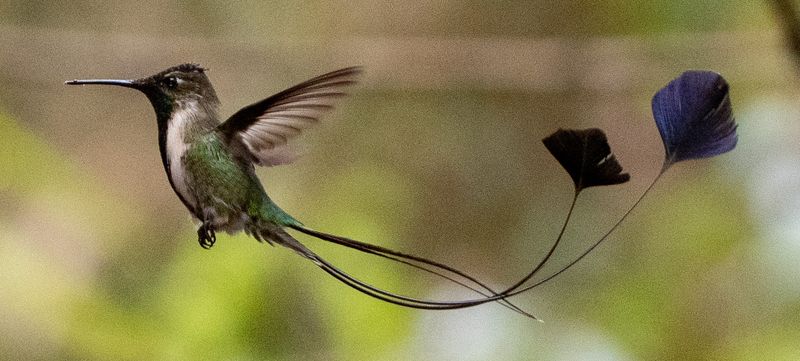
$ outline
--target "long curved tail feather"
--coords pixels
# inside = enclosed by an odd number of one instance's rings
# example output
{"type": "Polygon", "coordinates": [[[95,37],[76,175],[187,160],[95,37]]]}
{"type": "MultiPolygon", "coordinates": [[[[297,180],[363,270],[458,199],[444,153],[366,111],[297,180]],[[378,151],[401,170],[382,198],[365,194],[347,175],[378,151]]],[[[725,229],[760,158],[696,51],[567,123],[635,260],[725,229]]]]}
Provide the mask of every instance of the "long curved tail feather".
{"type": "Polygon", "coordinates": [[[505,299],[503,295],[496,292],[480,281],[466,273],[441,263],[416,256],[392,250],[387,248],[313,230],[300,225],[288,225],[293,229],[313,237],[404,264],[445,279],[474,291],[487,298],[470,301],[456,302],[441,302],[416,299],[391,293],[374,287],[350,276],[329,263],[292,238],[293,246],[285,245],[313,261],[324,270],[342,282],[366,294],[392,303],[414,308],[433,309],[448,309],[468,307],[492,301],[496,301],[509,309],[533,319],[537,318],[505,299]],[[459,277],[478,286],[472,286],[461,280],[457,279],[451,275],[459,277]],[[450,276],[439,271],[450,272],[450,276]]]}

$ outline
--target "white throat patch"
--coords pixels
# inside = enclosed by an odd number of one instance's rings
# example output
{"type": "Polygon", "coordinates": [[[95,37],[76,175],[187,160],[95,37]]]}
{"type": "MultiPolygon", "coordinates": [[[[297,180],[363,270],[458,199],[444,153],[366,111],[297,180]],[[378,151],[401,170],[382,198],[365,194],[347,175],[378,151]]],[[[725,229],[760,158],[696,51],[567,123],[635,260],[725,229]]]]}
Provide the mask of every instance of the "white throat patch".
{"type": "Polygon", "coordinates": [[[179,104],[178,109],[174,112],[169,121],[166,139],[166,153],[170,166],[169,176],[176,191],[182,197],[193,207],[197,207],[197,200],[189,191],[188,183],[186,179],[186,170],[182,159],[188,148],[185,138],[186,131],[189,124],[194,120],[192,115],[197,109],[197,104],[194,102],[179,104]]]}

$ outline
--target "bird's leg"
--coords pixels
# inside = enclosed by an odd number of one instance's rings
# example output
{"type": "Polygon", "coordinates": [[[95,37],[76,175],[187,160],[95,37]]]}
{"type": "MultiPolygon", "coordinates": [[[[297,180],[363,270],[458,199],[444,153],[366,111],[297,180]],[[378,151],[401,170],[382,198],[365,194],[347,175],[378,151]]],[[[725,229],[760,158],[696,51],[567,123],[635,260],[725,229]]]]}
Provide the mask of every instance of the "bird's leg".
{"type": "Polygon", "coordinates": [[[201,247],[205,249],[210,249],[214,244],[216,240],[215,232],[210,224],[203,223],[197,231],[198,235],[198,241],[201,247]]]}
{"type": "Polygon", "coordinates": [[[201,225],[198,230],[198,241],[201,247],[205,249],[209,249],[215,244],[216,240],[215,232],[211,223],[208,217],[203,217],[206,218],[201,225]]]}

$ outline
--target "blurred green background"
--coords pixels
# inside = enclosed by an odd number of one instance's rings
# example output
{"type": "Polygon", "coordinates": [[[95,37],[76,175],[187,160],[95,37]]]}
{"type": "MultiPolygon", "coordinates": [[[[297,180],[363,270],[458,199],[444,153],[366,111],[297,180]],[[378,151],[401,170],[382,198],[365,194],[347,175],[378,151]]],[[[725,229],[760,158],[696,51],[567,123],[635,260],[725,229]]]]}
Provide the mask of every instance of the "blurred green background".
{"type": "MultiPolygon", "coordinates": [[[[678,1],[366,1],[31,1],[0,1],[0,331],[0,360],[800,360],[800,124],[796,70],[769,2],[742,0],[678,1]],[[670,170],[650,195],[610,239],[569,272],[513,301],[546,321],[538,324],[494,304],[458,311],[418,311],[385,304],[351,290],[286,249],[268,247],[246,237],[221,235],[211,252],[198,247],[193,223],[168,185],[159,157],[153,109],[142,94],[120,88],[63,86],[64,79],[101,77],[136,78],[182,62],[198,62],[209,68],[226,117],[240,107],[325,71],[358,64],[366,66],[365,80],[325,123],[302,138],[304,156],[293,165],[258,170],[268,192],[283,208],[311,227],[440,260],[475,274],[501,289],[526,274],[554,240],[571,198],[572,182],[539,141],[559,127],[602,127],[620,161],[634,178],[626,185],[590,189],[582,195],[563,248],[544,271],[549,274],[570,260],[616,221],[659,171],[663,150],[650,111],[651,94],[687,68],[719,70],[729,81],[741,139],[737,150],[714,159],[682,163],[670,170]]],[[[415,271],[302,237],[309,246],[353,274],[396,291],[427,298],[468,298],[471,294],[415,271]]]]}

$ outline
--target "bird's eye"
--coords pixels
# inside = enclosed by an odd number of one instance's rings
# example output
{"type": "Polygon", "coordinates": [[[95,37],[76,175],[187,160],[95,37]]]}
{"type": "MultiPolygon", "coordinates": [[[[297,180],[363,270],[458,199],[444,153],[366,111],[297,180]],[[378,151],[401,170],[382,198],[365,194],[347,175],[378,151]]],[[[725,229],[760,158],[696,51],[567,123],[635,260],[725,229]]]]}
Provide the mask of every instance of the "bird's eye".
{"type": "Polygon", "coordinates": [[[169,88],[174,88],[176,87],[178,83],[178,79],[176,77],[172,76],[164,79],[163,82],[164,85],[169,88]]]}

